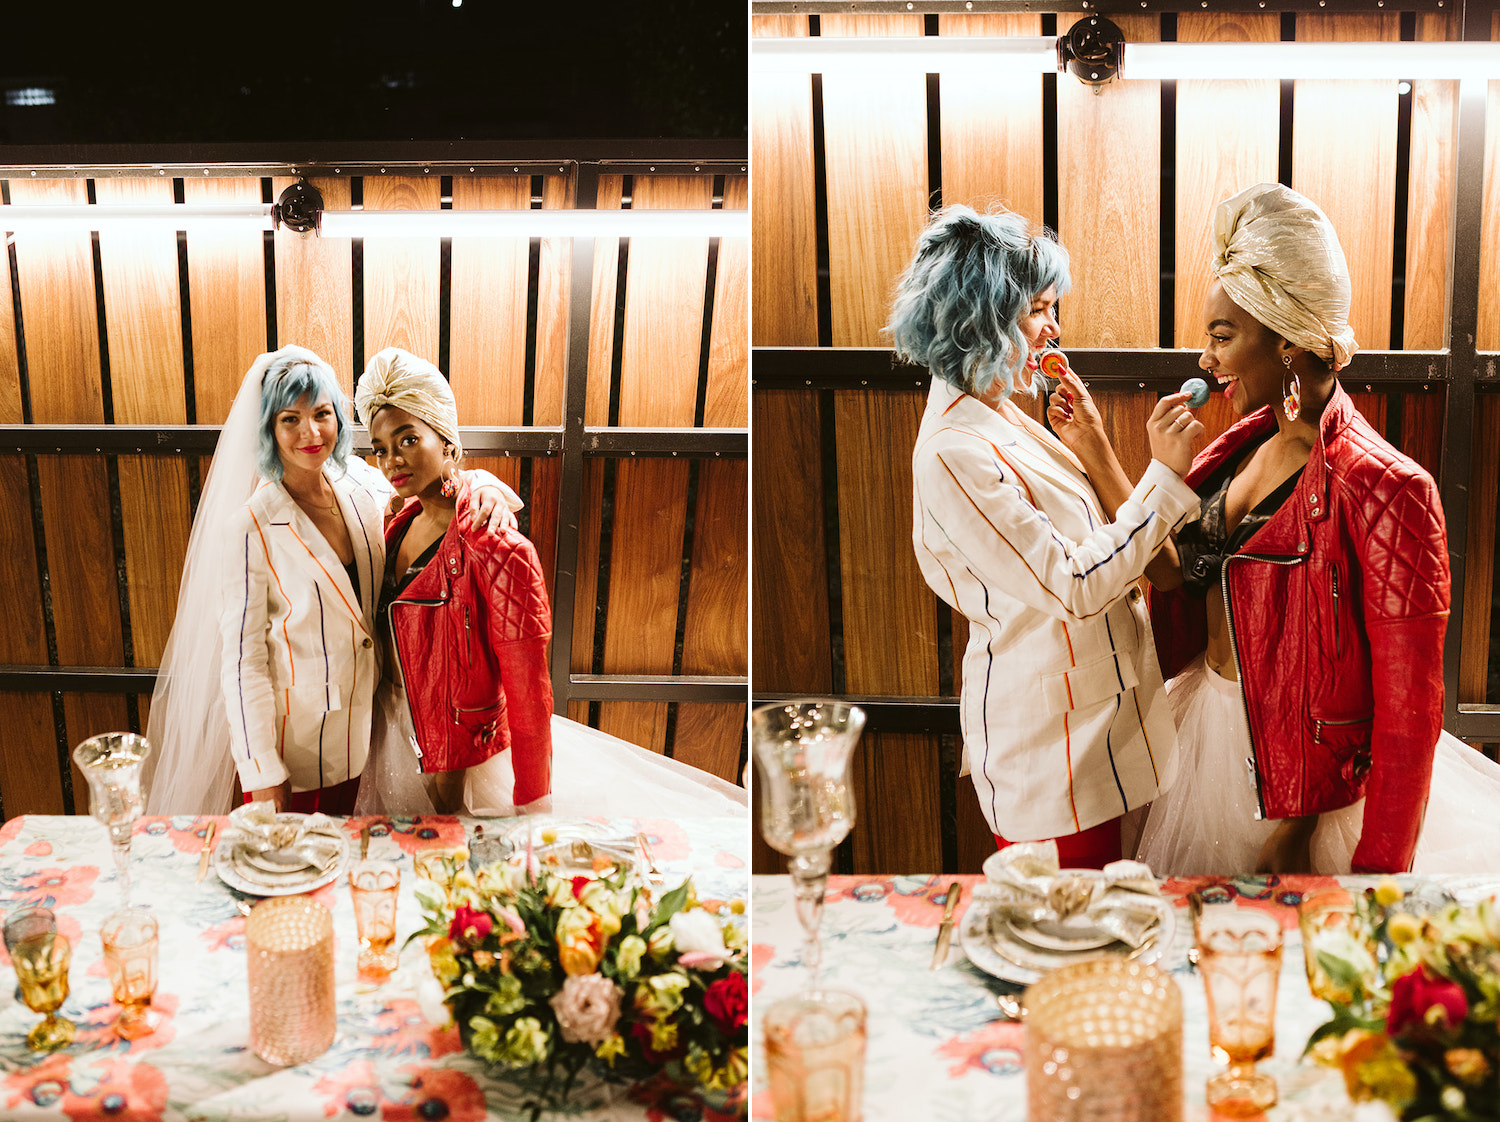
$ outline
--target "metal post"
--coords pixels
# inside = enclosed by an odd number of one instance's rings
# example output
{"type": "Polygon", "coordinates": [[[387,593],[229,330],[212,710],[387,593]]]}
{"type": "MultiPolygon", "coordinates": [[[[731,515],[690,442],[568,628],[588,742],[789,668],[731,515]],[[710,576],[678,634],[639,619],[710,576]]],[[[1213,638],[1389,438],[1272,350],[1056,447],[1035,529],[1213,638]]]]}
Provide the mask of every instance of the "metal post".
{"type": "MultiPolygon", "coordinates": [[[[562,458],[553,595],[553,643],[551,655],[551,672],[555,713],[566,715],[571,689],[571,640],[573,628],[580,525],[583,504],[584,426],[587,395],[594,249],[594,238],[574,237],[571,257],[562,458]]],[[[592,210],[597,204],[600,165],[596,162],[580,162],[577,166],[575,208],[592,210]]]]}

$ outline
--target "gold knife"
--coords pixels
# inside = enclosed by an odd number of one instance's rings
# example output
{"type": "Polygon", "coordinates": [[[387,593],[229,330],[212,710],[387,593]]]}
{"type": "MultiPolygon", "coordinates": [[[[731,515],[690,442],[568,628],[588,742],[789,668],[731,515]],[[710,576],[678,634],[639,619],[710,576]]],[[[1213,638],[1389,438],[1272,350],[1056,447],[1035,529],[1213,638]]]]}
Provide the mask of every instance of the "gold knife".
{"type": "Polygon", "coordinates": [[[201,882],[206,874],[212,852],[216,828],[216,821],[211,821],[206,832],[200,854],[200,858],[196,881],[201,882]]]}
{"type": "Polygon", "coordinates": [[[930,968],[935,970],[944,965],[949,948],[955,910],[962,897],[962,885],[955,880],[948,886],[942,919],[938,932],[935,951],[930,968]]]}

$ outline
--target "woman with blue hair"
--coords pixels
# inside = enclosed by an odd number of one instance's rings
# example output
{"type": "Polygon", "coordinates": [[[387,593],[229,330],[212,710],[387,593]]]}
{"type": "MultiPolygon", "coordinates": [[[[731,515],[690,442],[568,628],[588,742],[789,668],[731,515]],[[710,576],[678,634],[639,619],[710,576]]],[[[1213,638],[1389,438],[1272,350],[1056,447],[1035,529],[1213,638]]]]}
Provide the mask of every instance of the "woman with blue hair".
{"type": "MultiPolygon", "coordinates": [[[[1177,743],[1137,581],[1173,530],[1198,512],[1198,498],[1180,479],[1192,462],[1191,441],[1202,429],[1178,393],[1161,399],[1146,425],[1154,459],[1133,488],[1106,444],[1098,455],[1108,466],[1087,475],[1071,448],[1013,404],[1014,393],[1036,394],[1041,353],[1059,336],[1056,303],[1069,286],[1067,253],[1053,238],[1014,213],[979,214],[967,207],[952,206],[935,215],[920,237],[914,258],[900,279],[888,328],[899,359],[926,366],[934,377],[914,453],[914,545],[922,574],[935,593],[971,621],[963,662],[961,721],[965,753],[983,813],[999,845],[1056,838],[1063,866],[1098,867],[1121,856],[1119,817],[1150,801],[1173,781],[1177,743]]],[[[1081,382],[1068,370],[1061,379],[1066,402],[1048,415],[1063,440],[1090,439],[1097,411],[1081,382]]]]}
{"type": "MultiPolygon", "coordinates": [[[[224,425],[193,524],[174,626],[164,654],[149,714],[148,738],[157,749],[147,802],[148,813],[222,813],[228,806],[235,775],[247,797],[271,801],[278,809],[350,814],[368,749],[378,654],[371,625],[384,561],[383,515],[389,491],[358,457],[351,457],[352,437],[344,399],[333,369],[313,352],[292,345],[260,357],[248,372],[224,425]]],[[[505,518],[504,493],[487,487],[477,519],[505,518]]]]}

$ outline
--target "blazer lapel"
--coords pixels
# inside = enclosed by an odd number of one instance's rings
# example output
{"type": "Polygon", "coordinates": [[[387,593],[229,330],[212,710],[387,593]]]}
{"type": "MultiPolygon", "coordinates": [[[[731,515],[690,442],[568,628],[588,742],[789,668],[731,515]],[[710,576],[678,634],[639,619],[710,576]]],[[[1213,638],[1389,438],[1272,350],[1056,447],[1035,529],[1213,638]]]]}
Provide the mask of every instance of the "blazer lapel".
{"type": "MultiPolygon", "coordinates": [[[[272,524],[283,537],[284,548],[316,582],[335,594],[325,596],[325,602],[347,615],[368,633],[360,597],[356,597],[348,574],[322,533],[282,486],[277,484],[278,501],[272,508],[272,524]]],[[[364,547],[361,534],[355,534],[359,524],[348,495],[336,485],[335,490],[342,514],[354,540],[357,563],[364,547]]],[[[367,556],[360,569],[362,594],[372,582],[365,579],[370,566],[367,556]]]]}
{"type": "Polygon", "coordinates": [[[1102,513],[1090,482],[1072,454],[1049,433],[1034,422],[1024,427],[973,398],[964,404],[964,421],[987,438],[1017,454],[1025,469],[1043,476],[1050,482],[1076,495],[1102,520],[1102,513]],[[1040,454],[1019,439],[1024,430],[1047,449],[1046,454],[1040,454]]]}

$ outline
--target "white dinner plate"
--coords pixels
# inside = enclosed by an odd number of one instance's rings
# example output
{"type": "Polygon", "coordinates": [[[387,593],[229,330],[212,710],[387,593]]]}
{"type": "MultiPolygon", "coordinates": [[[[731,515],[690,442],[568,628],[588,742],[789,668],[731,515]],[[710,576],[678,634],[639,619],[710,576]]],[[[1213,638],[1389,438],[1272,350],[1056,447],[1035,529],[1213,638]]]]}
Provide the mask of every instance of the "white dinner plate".
{"type": "MultiPolygon", "coordinates": [[[[1003,921],[992,935],[989,922],[992,901],[976,896],[965,913],[959,932],[961,946],[975,966],[992,976],[1025,985],[1038,981],[1042,975],[1060,966],[1098,955],[1132,956],[1132,948],[1123,942],[1113,941],[1103,946],[1071,950],[1044,949],[1020,937],[1003,921]]],[[[1155,963],[1172,945],[1176,929],[1175,910],[1170,900],[1142,894],[1138,899],[1142,906],[1157,912],[1160,919],[1144,949],[1133,954],[1135,962],[1155,963]]]]}
{"type": "Polygon", "coordinates": [[[237,831],[229,832],[214,849],[214,871],[226,885],[248,895],[267,897],[304,893],[334,882],[347,868],[350,851],[349,839],[333,824],[311,831],[338,843],[337,857],[322,870],[315,866],[286,861],[281,871],[274,871],[275,862],[266,860],[268,855],[254,852],[246,846],[242,835],[237,831]]]}

